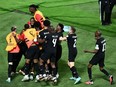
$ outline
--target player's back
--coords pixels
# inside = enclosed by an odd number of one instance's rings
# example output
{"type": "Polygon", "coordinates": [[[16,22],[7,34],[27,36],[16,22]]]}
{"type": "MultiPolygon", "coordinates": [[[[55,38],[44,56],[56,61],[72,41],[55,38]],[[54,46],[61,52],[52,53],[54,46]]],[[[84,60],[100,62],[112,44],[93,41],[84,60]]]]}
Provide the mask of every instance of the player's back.
{"type": "Polygon", "coordinates": [[[39,38],[44,39],[47,34],[49,34],[49,33],[48,29],[46,29],[42,30],[39,34],[39,38]]]}
{"type": "Polygon", "coordinates": [[[67,37],[67,42],[69,50],[77,49],[76,48],[77,35],[75,34],[69,34],[67,37]]]}
{"type": "MultiPolygon", "coordinates": [[[[48,29],[46,29],[42,30],[39,34],[39,38],[41,39],[43,39],[47,36],[46,35],[50,34],[49,33],[48,29]]],[[[41,43],[43,49],[46,49],[46,45],[47,45],[45,41],[42,45],[41,43]]]]}
{"type": "Polygon", "coordinates": [[[50,48],[56,49],[57,45],[56,44],[58,43],[59,35],[56,33],[51,33],[47,35],[46,38],[47,44],[47,48],[49,48],[52,49],[50,48]]]}

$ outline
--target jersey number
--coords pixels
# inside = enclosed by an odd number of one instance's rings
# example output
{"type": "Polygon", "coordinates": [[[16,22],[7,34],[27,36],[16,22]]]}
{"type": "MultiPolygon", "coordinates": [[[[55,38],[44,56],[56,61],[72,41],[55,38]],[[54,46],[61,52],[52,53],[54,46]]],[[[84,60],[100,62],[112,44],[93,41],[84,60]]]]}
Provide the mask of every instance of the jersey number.
{"type": "Polygon", "coordinates": [[[78,40],[74,39],[74,43],[73,46],[75,49],[76,45],[76,41],[78,40]]]}
{"type": "Polygon", "coordinates": [[[103,52],[106,50],[106,43],[103,43],[102,53],[103,52]]]}
{"type": "Polygon", "coordinates": [[[57,39],[53,39],[52,41],[53,45],[54,48],[56,45],[57,39]]]}
{"type": "Polygon", "coordinates": [[[33,31],[28,32],[31,34],[29,35],[32,35],[34,37],[33,31]]]}

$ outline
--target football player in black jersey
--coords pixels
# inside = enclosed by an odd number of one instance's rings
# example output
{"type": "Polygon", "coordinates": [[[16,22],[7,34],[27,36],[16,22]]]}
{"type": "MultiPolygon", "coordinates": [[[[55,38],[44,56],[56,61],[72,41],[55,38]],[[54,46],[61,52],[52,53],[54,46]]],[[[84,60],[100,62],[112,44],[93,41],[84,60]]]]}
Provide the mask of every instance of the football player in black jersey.
{"type": "MultiPolygon", "coordinates": [[[[40,43],[42,46],[42,50],[43,50],[42,54],[46,51],[46,48],[47,44],[45,40],[46,35],[50,34],[49,33],[49,30],[48,30],[50,26],[51,22],[49,20],[45,20],[43,23],[44,25],[44,29],[42,30],[40,30],[38,40],[38,42],[42,42],[40,43]]],[[[46,77],[45,72],[45,66],[46,62],[45,64],[44,59],[43,60],[41,56],[43,56],[41,55],[39,59],[40,67],[40,74],[37,78],[39,79],[37,80],[43,80],[44,77],[46,77]],[[43,77],[43,75],[44,75],[44,76],[43,77]]]]}
{"type": "MultiPolygon", "coordinates": [[[[61,41],[59,39],[57,45],[56,58],[56,67],[58,73],[58,62],[62,55],[62,48],[61,41]]],[[[60,36],[58,37],[63,37],[63,35],[64,29],[63,31],[64,25],[60,23],[59,22],[56,28],[56,33],[60,36]]],[[[59,75],[57,72],[57,77],[58,79],[59,75]]]]}
{"type": "Polygon", "coordinates": [[[44,39],[46,43],[46,47],[44,52],[41,56],[40,59],[41,59],[40,63],[41,61],[42,65],[49,59],[50,60],[50,64],[52,68],[52,73],[51,73],[53,78],[51,80],[55,83],[57,83],[57,76],[56,78],[57,71],[55,63],[56,63],[56,53],[57,45],[59,37],[60,36],[56,33],[55,32],[54,28],[52,27],[53,26],[49,27],[48,31],[49,29],[49,34],[47,34],[44,38],[44,39]]]}
{"type": "MultiPolygon", "coordinates": [[[[76,45],[77,39],[77,35],[75,33],[76,29],[73,27],[72,26],[70,30],[69,31],[69,35],[68,33],[67,37],[63,37],[62,40],[67,40],[68,50],[69,50],[68,53],[68,66],[69,66],[72,73],[72,76],[74,76],[69,79],[76,81],[75,82],[74,84],[77,84],[81,79],[79,76],[75,66],[75,59],[77,55],[77,49],[76,45]]],[[[60,37],[60,39],[61,39],[61,38],[60,37]]]]}
{"type": "Polygon", "coordinates": [[[84,50],[85,53],[91,53],[95,54],[89,62],[88,67],[88,71],[89,81],[86,82],[86,84],[93,84],[92,73],[92,71],[91,70],[93,65],[95,65],[99,64],[99,68],[101,72],[102,72],[107,76],[109,77],[110,83],[111,85],[113,81],[113,76],[108,73],[104,68],[104,62],[105,56],[106,44],[106,40],[102,37],[101,36],[101,32],[100,31],[96,31],[95,34],[95,39],[97,40],[96,43],[95,50],[91,51],[87,50],[84,50]]]}

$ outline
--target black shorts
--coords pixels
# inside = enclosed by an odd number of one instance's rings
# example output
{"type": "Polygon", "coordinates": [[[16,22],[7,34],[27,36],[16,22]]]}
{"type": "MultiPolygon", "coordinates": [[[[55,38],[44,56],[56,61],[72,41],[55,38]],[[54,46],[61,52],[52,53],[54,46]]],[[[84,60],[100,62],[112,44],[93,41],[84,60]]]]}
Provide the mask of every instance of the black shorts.
{"type": "Polygon", "coordinates": [[[17,61],[19,57],[19,53],[9,53],[8,51],[8,62],[12,62],[17,61]]]}
{"type": "Polygon", "coordinates": [[[20,49],[20,53],[26,57],[26,53],[28,49],[28,48],[25,42],[22,42],[19,44],[18,45],[20,49]]]}
{"type": "Polygon", "coordinates": [[[101,55],[97,54],[99,55],[94,55],[93,57],[89,62],[90,64],[95,65],[99,64],[100,67],[104,67],[105,66],[104,62],[105,56],[105,54],[99,54],[101,55]]]}
{"type": "Polygon", "coordinates": [[[76,49],[74,50],[69,51],[68,60],[70,62],[74,62],[77,55],[77,50],[76,49]]]}
{"type": "Polygon", "coordinates": [[[26,57],[28,59],[38,59],[39,53],[39,48],[36,46],[32,46],[27,50],[26,57]]]}
{"type": "Polygon", "coordinates": [[[54,49],[46,49],[43,54],[42,54],[40,58],[45,61],[47,61],[49,58],[51,62],[56,62],[56,50],[54,49]]]}
{"type": "Polygon", "coordinates": [[[39,50],[39,51],[38,60],[44,52],[44,50],[39,50]]]}

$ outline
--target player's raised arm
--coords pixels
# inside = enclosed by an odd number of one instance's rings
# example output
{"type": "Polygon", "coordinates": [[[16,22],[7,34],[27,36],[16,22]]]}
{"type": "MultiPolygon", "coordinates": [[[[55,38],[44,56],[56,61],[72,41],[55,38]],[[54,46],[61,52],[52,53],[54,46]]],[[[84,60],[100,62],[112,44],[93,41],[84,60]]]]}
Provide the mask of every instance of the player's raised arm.
{"type": "Polygon", "coordinates": [[[84,50],[85,53],[97,53],[99,51],[96,49],[94,50],[89,51],[91,50],[84,50]]]}
{"type": "Polygon", "coordinates": [[[59,40],[62,41],[66,41],[67,39],[67,37],[60,37],[59,40]]]}

